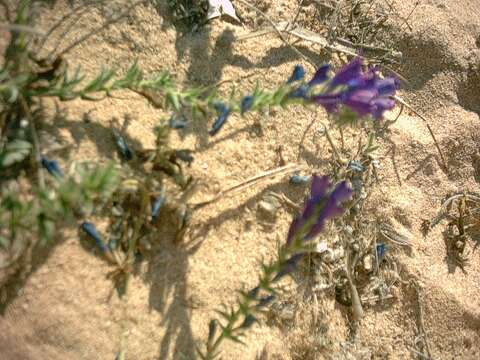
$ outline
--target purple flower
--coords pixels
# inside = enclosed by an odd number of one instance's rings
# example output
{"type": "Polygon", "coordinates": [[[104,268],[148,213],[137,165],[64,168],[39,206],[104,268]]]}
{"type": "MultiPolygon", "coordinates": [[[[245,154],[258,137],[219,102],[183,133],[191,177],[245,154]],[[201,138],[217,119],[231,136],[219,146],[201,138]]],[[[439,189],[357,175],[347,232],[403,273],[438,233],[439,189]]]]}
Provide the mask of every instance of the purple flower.
{"type": "Polygon", "coordinates": [[[355,57],[351,62],[347,64],[338,71],[335,75],[330,84],[330,88],[333,88],[339,85],[345,85],[354,80],[358,79],[362,74],[362,59],[359,57],[355,57]]]}
{"type": "Polygon", "coordinates": [[[212,136],[216,134],[222,127],[226,121],[231,111],[229,107],[223,103],[218,102],[214,104],[214,107],[217,112],[218,115],[216,119],[212,125],[212,127],[209,133],[212,136]]]}
{"type": "Polygon", "coordinates": [[[376,119],[381,119],[385,111],[390,110],[395,106],[395,101],[391,98],[399,87],[398,79],[391,77],[381,78],[377,69],[371,68],[366,71],[362,70],[363,64],[362,59],[357,57],[347,64],[336,73],[332,79],[328,80],[328,66],[326,65],[318,69],[316,74],[308,84],[310,87],[328,81],[326,89],[320,93],[311,95],[310,100],[324,107],[329,112],[336,112],[342,104],[349,108],[361,117],[369,115],[376,119]]]}
{"type": "Polygon", "coordinates": [[[133,153],[131,149],[129,147],[124,138],[120,133],[113,129],[112,131],[119,154],[126,160],[128,161],[132,159],[133,159],[133,153]]]}
{"type": "MultiPolygon", "coordinates": [[[[342,214],[345,210],[341,207],[341,203],[346,201],[351,197],[352,191],[348,186],[345,181],[341,182],[331,189],[331,184],[328,176],[320,177],[313,175],[310,196],[306,201],[304,208],[301,214],[294,219],[289,229],[287,237],[287,246],[304,242],[311,240],[320,233],[323,229],[327,220],[335,218],[342,214]]],[[[274,278],[274,281],[277,281],[287,274],[293,271],[300,260],[303,258],[304,254],[298,253],[290,257],[282,266],[274,278]]]]}
{"type": "Polygon", "coordinates": [[[380,262],[381,261],[385,255],[387,248],[386,244],[384,243],[380,243],[376,245],[377,257],[380,262]]]}
{"type": "Polygon", "coordinates": [[[328,80],[328,73],[330,69],[330,65],[326,64],[326,65],[321,66],[316,72],[312,79],[308,82],[308,86],[310,87],[321,84],[328,80]]]}
{"type": "Polygon", "coordinates": [[[329,178],[325,176],[323,177],[313,176],[311,188],[311,193],[310,197],[306,202],[304,209],[301,215],[296,218],[291,224],[287,238],[287,244],[290,244],[295,237],[300,236],[303,242],[310,240],[322,231],[326,220],[336,217],[342,214],[344,210],[340,204],[350,198],[352,191],[347,185],[345,181],[339,183],[330,193],[326,194],[331,186],[329,178]]]}
{"type": "Polygon", "coordinates": [[[300,65],[295,65],[294,69],[290,77],[287,81],[287,84],[289,84],[293,82],[298,81],[303,79],[305,75],[305,71],[303,67],[300,65]]]}

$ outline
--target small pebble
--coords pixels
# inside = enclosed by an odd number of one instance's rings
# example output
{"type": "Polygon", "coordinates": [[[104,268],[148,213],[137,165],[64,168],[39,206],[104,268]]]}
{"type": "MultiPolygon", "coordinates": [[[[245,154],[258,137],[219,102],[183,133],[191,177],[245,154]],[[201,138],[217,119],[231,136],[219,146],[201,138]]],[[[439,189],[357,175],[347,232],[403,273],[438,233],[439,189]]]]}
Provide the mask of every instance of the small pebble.
{"type": "Polygon", "coordinates": [[[373,268],[372,263],[373,265],[373,260],[371,255],[366,255],[363,259],[363,267],[366,272],[371,272],[373,268]]]}

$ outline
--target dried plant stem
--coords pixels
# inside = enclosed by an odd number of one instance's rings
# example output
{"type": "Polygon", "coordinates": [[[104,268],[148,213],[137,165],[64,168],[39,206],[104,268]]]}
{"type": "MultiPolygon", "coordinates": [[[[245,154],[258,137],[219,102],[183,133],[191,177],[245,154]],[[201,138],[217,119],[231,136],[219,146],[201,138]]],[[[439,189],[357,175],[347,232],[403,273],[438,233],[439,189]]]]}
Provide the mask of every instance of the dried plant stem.
{"type": "Polygon", "coordinates": [[[472,194],[462,193],[461,194],[457,194],[453,195],[448,198],[442,203],[441,208],[439,213],[435,218],[431,220],[429,227],[432,228],[438,224],[447,214],[447,209],[450,204],[454,201],[458,199],[465,198],[465,200],[471,201],[473,202],[480,203],[480,197],[477,196],[472,194]]]}
{"type": "Polygon", "coordinates": [[[274,30],[282,41],[289,47],[299,56],[306,61],[307,61],[315,70],[317,66],[313,60],[312,60],[287,41],[287,39],[283,36],[282,31],[286,31],[288,24],[282,29],[279,29],[275,23],[270,19],[268,15],[257,7],[244,0],[236,0],[239,2],[258,13],[272,26],[274,30]]]}
{"type": "Polygon", "coordinates": [[[277,24],[270,21],[272,27],[266,29],[257,31],[244,35],[236,37],[236,40],[240,41],[245,40],[252,38],[269,34],[273,32],[276,32],[283,36],[281,33],[284,32],[291,35],[296,36],[297,38],[315,43],[328,50],[341,52],[353,56],[358,56],[359,54],[355,49],[345,46],[335,42],[331,45],[326,38],[316,33],[309,31],[298,26],[298,25],[293,28],[289,28],[290,22],[281,22],[277,24]]]}
{"type": "Polygon", "coordinates": [[[331,137],[326,125],[322,123],[322,125],[324,128],[324,132],[329,143],[335,156],[337,161],[341,164],[345,164],[346,162],[340,155],[331,137]]]}
{"type": "Polygon", "coordinates": [[[351,250],[347,254],[347,258],[346,271],[348,283],[349,285],[352,304],[352,309],[353,317],[354,321],[359,322],[363,317],[363,310],[359,295],[356,287],[353,281],[353,277],[354,267],[356,263],[358,258],[358,254],[355,254],[351,259],[351,250]]]}
{"type": "Polygon", "coordinates": [[[279,175],[283,175],[301,170],[303,168],[297,164],[287,164],[287,165],[265,172],[248,179],[221,191],[211,199],[200,203],[194,204],[193,207],[194,210],[201,208],[212,203],[233,192],[244,190],[249,187],[265,179],[279,175]]]}
{"type": "Polygon", "coordinates": [[[441,159],[445,170],[449,175],[449,171],[448,166],[442,151],[430,126],[427,119],[410,105],[403,100],[403,99],[396,95],[395,94],[394,99],[403,105],[410,110],[421,119],[423,120],[426,125],[429,132],[433,140],[441,159]]]}
{"type": "Polygon", "coordinates": [[[418,309],[418,328],[419,336],[428,356],[426,358],[430,360],[432,359],[428,339],[428,335],[425,330],[424,324],[423,307],[422,305],[421,290],[420,286],[416,280],[410,280],[416,292],[417,297],[418,309]]]}
{"type": "Polygon", "coordinates": [[[28,33],[42,37],[46,37],[46,34],[40,30],[34,28],[30,26],[18,24],[10,24],[0,23],[0,29],[2,28],[15,32],[24,32],[28,33]]]}
{"type": "Polygon", "coordinates": [[[431,360],[433,359],[430,356],[426,355],[411,347],[407,347],[407,348],[418,356],[422,358],[422,359],[431,360]]]}
{"type": "Polygon", "coordinates": [[[45,186],[45,181],[43,172],[41,168],[41,149],[40,144],[33,117],[30,111],[29,106],[23,96],[19,96],[19,101],[21,105],[22,109],[26,116],[28,120],[31,134],[33,143],[34,153],[36,166],[39,185],[40,189],[44,190],[45,186]]]}
{"type": "Polygon", "coordinates": [[[361,298],[361,302],[364,303],[368,303],[375,302],[392,299],[396,297],[395,296],[391,294],[387,294],[387,295],[376,296],[366,297],[361,298]]]}
{"type": "MultiPolygon", "coordinates": [[[[291,28],[295,27],[297,21],[301,11],[304,1],[305,0],[300,0],[299,4],[298,5],[296,13],[290,25],[289,23],[289,28],[291,28]]],[[[289,41],[290,40],[289,35],[291,34],[287,34],[287,38],[285,38],[289,41]]]]}
{"type": "Polygon", "coordinates": [[[314,291],[313,294],[313,315],[313,326],[316,327],[318,322],[318,312],[319,304],[317,295],[314,291]]]}

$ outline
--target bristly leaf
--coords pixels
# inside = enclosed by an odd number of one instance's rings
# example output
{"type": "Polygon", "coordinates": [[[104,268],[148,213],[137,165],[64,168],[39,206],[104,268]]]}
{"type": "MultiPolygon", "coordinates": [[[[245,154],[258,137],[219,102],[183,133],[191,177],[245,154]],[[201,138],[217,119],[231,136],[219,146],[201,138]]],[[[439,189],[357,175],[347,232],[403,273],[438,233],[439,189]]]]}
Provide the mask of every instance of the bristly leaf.
{"type": "Polygon", "coordinates": [[[213,343],[213,339],[214,339],[217,327],[217,321],[214,319],[212,319],[209,324],[209,330],[207,344],[207,348],[210,349],[213,343]]]}
{"type": "Polygon", "coordinates": [[[257,320],[252,314],[247,314],[243,322],[240,326],[240,328],[245,329],[247,329],[251,327],[257,320]]]}
{"type": "Polygon", "coordinates": [[[244,341],[240,340],[239,336],[230,336],[229,339],[235,342],[243,345],[246,346],[246,343],[244,341]]]}
{"type": "Polygon", "coordinates": [[[30,152],[31,152],[32,146],[28,141],[18,139],[10,142],[6,145],[4,149],[0,154],[0,168],[5,168],[22,161],[29,156],[30,152]]]}

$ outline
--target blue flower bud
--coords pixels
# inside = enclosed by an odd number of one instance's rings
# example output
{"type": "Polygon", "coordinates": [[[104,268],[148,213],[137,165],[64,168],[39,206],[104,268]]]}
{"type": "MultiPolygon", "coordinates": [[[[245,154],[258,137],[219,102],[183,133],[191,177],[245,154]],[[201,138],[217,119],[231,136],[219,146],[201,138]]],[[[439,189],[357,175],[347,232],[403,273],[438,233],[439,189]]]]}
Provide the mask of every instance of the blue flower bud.
{"type": "Polygon", "coordinates": [[[212,127],[209,133],[212,136],[216,134],[221,129],[228,118],[230,114],[230,108],[226,105],[222,103],[215,103],[214,106],[217,112],[218,116],[212,125],[212,127]]]}
{"type": "Polygon", "coordinates": [[[293,82],[298,81],[304,78],[305,74],[305,70],[304,69],[301,65],[295,65],[294,69],[290,77],[287,81],[287,84],[289,84],[293,82]]]}
{"type": "Polygon", "coordinates": [[[88,222],[83,222],[81,225],[81,229],[90,237],[94,240],[96,244],[100,249],[104,253],[109,251],[108,247],[104,244],[100,236],[95,227],[92,223],[88,222]]]}
{"type": "Polygon", "coordinates": [[[44,168],[53,176],[59,178],[63,177],[63,173],[57,161],[55,160],[51,160],[47,159],[44,155],[41,158],[41,163],[44,168]]]}
{"type": "Polygon", "coordinates": [[[241,115],[242,115],[249,110],[250,110],[254,103],[254,98],[252,95],[248,95],[244,97],[243,98],[241,101],[241,107],[240,105],[241,115]]]}

